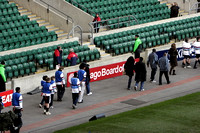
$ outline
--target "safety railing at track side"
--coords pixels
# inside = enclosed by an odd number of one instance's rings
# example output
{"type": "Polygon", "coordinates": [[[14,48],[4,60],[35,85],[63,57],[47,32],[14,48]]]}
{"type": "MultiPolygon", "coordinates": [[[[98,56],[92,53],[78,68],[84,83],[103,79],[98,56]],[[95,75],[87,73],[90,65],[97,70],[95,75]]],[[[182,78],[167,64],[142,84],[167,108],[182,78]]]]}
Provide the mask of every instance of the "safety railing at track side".
{"type": "Polygon", "coordinates": [[[77,5],[78,7],[79,8],[83,10],[84,12],[86,10],[87,13],[93,16],[96,14],[96,13],[90,10],[84,6],[80,4],[73,0],[70,1],[72,2],[68,2],[75,6],[77,5]]]}
{"type": "Polygon", "coordinates": [[[63,12],[59,10],[47,3],[42,0],[39,0],[42,2],[47,5],[48,9],[47,7],[47,11],[48,13],[50,8],[48,7],[50,7],[55,10],[67,17],[66,21],[67,25],[70,20],[71,22],[74,26],[74,22],[73,18],[63,12]]]}
{"type": "Polygon", "coordinates": [[[90,26],[90,30],[91,34],[90,39],[92,39],[91,42],[93,45],[94,41],[94,32],[97,28],[101,29],[102,28],[107,28],[109,30],[108,28],[112,26],[118,25],[117,26],[117,28],[121,28],[120,25],[126,23],[126,24],[128,23],[130,27],[131,25],[130,23],[133,21],[137,22],[135,23],[138,24],[138,20],[132,15],[128,15],[128,16],[119,17],[105,20],[100,21],[96,22],[90,22],[88,25],[90,26]],[[108,24],[109,21],[113,21],[111,20],[117,20],[117,23],[112,24],[108,24]],[[119,20],[124,18],[128,18],[128,21],[127,21],[119,22],[121,21],[119,20]],[[104,23],[103,27],[102,24],[99,28],[98,26],[94,27],[95,24],[98,24],[96,23],[100,24],[104,23]],[[134,19],[131,19],[132,18],[134,19]]]}

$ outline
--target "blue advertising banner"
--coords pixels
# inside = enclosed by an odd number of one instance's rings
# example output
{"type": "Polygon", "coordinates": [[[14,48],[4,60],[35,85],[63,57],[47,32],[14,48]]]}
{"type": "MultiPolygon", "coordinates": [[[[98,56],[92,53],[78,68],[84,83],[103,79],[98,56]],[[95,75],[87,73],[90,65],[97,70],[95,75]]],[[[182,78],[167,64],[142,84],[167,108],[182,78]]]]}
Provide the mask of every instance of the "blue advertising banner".
{"type": "MultiPolygon", "coordinates": [[[[182,49],[183,48],[177,48],[178,54],[177,59],[178,61],[183,60],[183,57],[184,59],[182,52],[183,54],[182,49]]],[[[161,50],[163,51],[158,51],[156,52],[158,56],[158,59],[163,56],[164,53],[168,53],[168,50],[161,50]]],[[[195,54],[193,52],[191,55],[191,58],[195,58],[195,54]]],[[[168,57],[169,59],[169,54],[168,57]]]]}

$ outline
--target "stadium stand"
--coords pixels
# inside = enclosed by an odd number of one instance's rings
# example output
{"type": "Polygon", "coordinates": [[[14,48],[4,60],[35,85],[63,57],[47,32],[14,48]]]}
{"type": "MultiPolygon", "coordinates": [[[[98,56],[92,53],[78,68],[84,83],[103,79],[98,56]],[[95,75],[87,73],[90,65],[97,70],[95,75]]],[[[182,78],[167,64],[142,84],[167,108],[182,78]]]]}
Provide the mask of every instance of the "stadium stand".
{"type": "MultiPolygon", "coordinates": [[[[68,2],[72,3],[73,5],[94,16],[95,14],[93,13],[97,13],[100,14],[101,19],[104,20],[120,17],[131,15],[136,16],[134,17],[138,20],[139,24],[155,21],[169,18],[170,16],[170,11],[165,3],[163,4],[159,4],[161,3],[157,0],[65,0],[68,2]],[[77,5],[80,4],[81,6],[77,5]]],[[[118,20],[111,20],[107,22],[109,25],[118,23],[118,21],[118,20]]],[[[129,18],[127,17],[123,18],[122,17],[119,21],[122,22],[127,22],[129,18]]],[[[119,27],[125,27],[129,26],[129,24],[127,23],[123,23],[119,25],[121,26],[119,27]]],[[[110,26],[111,29],[116,28],[118,28],[118,25],[114,25],[110,26]]],[[[130,25],[137,25],[135,24],[138,24],[134,21],[133,20],[130,25]]],[[[130,18],[133,19],[135,18],[130,18]]]]}
{"type": "Polygon", "coordinates": [[[78,63],[82,62],[85,58],[88,62],[89,61],[95,60],[100,58],[100,54],[98,50],[96,49],[94,49],[90,50],[87,45],[82,46],[81,47],[77,40],[73,42],[65,43],[52,46],[39,48],[25,51],[12,54],[8,54],[3,56],[0,56],[0,61],[4,60],[6,63],[6,74],[8,78],[11,78],[21,76],[28,75],[37,71],[37,67],[46,66],[47,66],[48,70],[52,70],[54,69],[53,62],[53,54],[58,45],[62,47],[63,48],[62,65],[62,66],[66,66],[66,59],[69,53],[69,49],[71,48],[75,49],[74,50],[77,54],[79,58],[77,62],[78,63]]]}
{"type": "Polygon", "coordinates": [[[200,17],[198,16],[199,17],[195,17],[178,20],[164,23],[160,24],[153,25],[140,28],[137,28],[130,30],[120,32],[107,35],[99,36],[94,38],[94,42],[96,46],[106,50],[108,52],[114,53],[116,55],[127,53],[133,51],[133,45],[134,43],[133,39],[136,34],[140,35],[140,37],[143,43],[142,46],[143,49],[149,48],[165,44],[170,42],[170,40],[175,39],[179,40],[179,41],[185,38],[192,38],[197,36],[200,35],[200,22],[199,24],[200,17]]]}
{"type": "Polygon", "coordinates": [[[27,15],[25,15],[21,16],[15,3],[10,3],[9,4],[7,0],[0,0],[0,38],[2,39],[0,42],[0,51],[5,51],[29,46],[48,42],[55,41],[57,40],[57,36],[54,31],[48,32],[47,28],[44,26],[40,27],[36,20],[32,21],[31,22],[27,15]]]}

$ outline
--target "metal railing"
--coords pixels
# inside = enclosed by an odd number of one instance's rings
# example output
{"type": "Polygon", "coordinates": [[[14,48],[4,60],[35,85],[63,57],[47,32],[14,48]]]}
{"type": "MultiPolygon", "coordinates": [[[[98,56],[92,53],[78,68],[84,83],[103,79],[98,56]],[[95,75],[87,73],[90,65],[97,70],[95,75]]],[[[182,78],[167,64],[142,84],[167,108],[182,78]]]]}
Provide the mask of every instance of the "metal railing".
{"type": "Polygon", "coordinates": [[[47,5],[47,11],[48,13],[50,8],[48,7],[50,7],[55,10],[62,14],[66,17],[67,17],[66,20],[67,25],[70,19],[71,21],[71,23],[74,24],[74,22],[73,18],[69,16],[63,12],[59,10],[47,3],[42,0],[39,0],[42,2],[47,5]]]}
{"type": "Polygon", "coordinates": [[[74,36],[75,30],[77,27],[80,31],[80,33],[81,39],[80,37],[81,41],[81,46],[83,42],[83,31],[81,27],[82,26],[77,25],[73,27],[71,31],[70,31],[68,35],[68,38],[69,40],[71,33],[73,38],[74,36]]]}
{"type": "Polygon", "coordinates": [[[191,9],[189,6],[190,10],[189,8],[189,13],[190,15],[192,11],[195,11],[195,13],[200,12],[200,5],[199,7],[200,3],[200,2],[195,3],[194,5],[192,5],[191,9]]]}
{"type": "Polygon", "coordinates": [[[77,5],[78,7],[79,8],[85,11],[86,9],[86,12],[90,14],[91,15],[95,15],[96,13],[85,7],[86,6],[81,5],[75,1],[73,0],[70,1],[72,2],[68,2],[75,6],[77,5]]]}
{"type": "Polygon", "coordinates": [[[90,26],[90,30],[91,34],[90,39],[92,39],[92,44],[94,40],[94,31],[96,31],[99,27],[99,29],[104,28],[108,29],[109,31],[109,27],[114,26],[118,25],[117,26],[117,28],[121,28],[120,25],[123,24],[127,24],[128,22],[129,26],[131,26],[131,22],[134,21],[138,24],[138,20],[132,15],[128,15],[128,16],[119,17],[105,20],[100,21],[96,22],[90,22],[88,25],[90,26]],[[108,22],[113,20],[117,20],[117,23],[112,24],[108,24],[110,23],[108,22]],[[121,22],[121,21],[119,20],[124,18],[128,18],[128,20],[126,21],[121,22]],[[93,26],[96,25],[101,24],[101,23],[105,24],[102,26],[97,27],[99,26],[93,26]],[[131,19],[132,18],[134,19],[131,19]]]}

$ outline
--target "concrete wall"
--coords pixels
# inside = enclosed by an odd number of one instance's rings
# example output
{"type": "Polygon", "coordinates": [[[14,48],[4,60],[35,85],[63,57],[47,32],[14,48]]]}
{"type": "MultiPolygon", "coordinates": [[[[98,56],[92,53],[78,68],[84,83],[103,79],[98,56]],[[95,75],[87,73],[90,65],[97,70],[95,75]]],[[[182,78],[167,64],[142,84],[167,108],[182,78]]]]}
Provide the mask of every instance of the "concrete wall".
{"type": "MultiPolygon", "coordinates": [[[[21,91],[22,93],[26,93],[33,90],[37,87],[40,86],[40,81],[42,80],[42,76],[45,75],[51,76],[55,75],[55,71],[57,70],[51,70],[53,71],[42,72],[44,73],[35,74],[19,78],[13,79],[12,82],[12,88],[19,87],[21,87],[21,91]]],[[[102,66],[106,65],[120,62],[125,61],[126,61],[128,57],[132,55],[133,54],[128,53],[128,54],[121,55],[116,57],[110,57],[105,59],[93,61],[88,63],[89,65],[90,63],[90,68],[101,66],[102,66]]],[[[66,80],[67,73],[79,70],[79,65],[75,65],[77,66],[65,67],[64,71],[65,78],[66,80]]],[[[143,54],[144,56],[144,53],[143,54]]]]}
{"type": "Polygon", "coordinates": [[[89,14],[74,6],[64,0],[42,0],[45,2],[51,5],[52,5],[61,11],[67,14],[73,18],[75,25],[80,25],[82,28],[84,32],[89,32],[90,30],[88,24],[89,23],[93,20],[93,17],[89,14]]]}
{"type": "MultiPolygon", "coordinates": [[[[67,25],[66,21],[67,17],[61,13],[50,7],[50,11],[48,14],[47,10],[48,6],[39,0],[13,0],[13,1],[26,8],[37,15],[38,16],[56,26],[68,33],[70,32],[73,26],[72,23],[71,19],[69,19],[69,23],[67,25]]],[[[90,23],[93,19],[93,17],[87,13],[84,12],[78,8],[72,5],[64,0],[42,0],[47,3],[49,3],[48,4],[69,16],[74,20],[74,25],[80,25],[83,29],[84,32],[88,32],[90,31],[88,23],[90,23]]]]}

